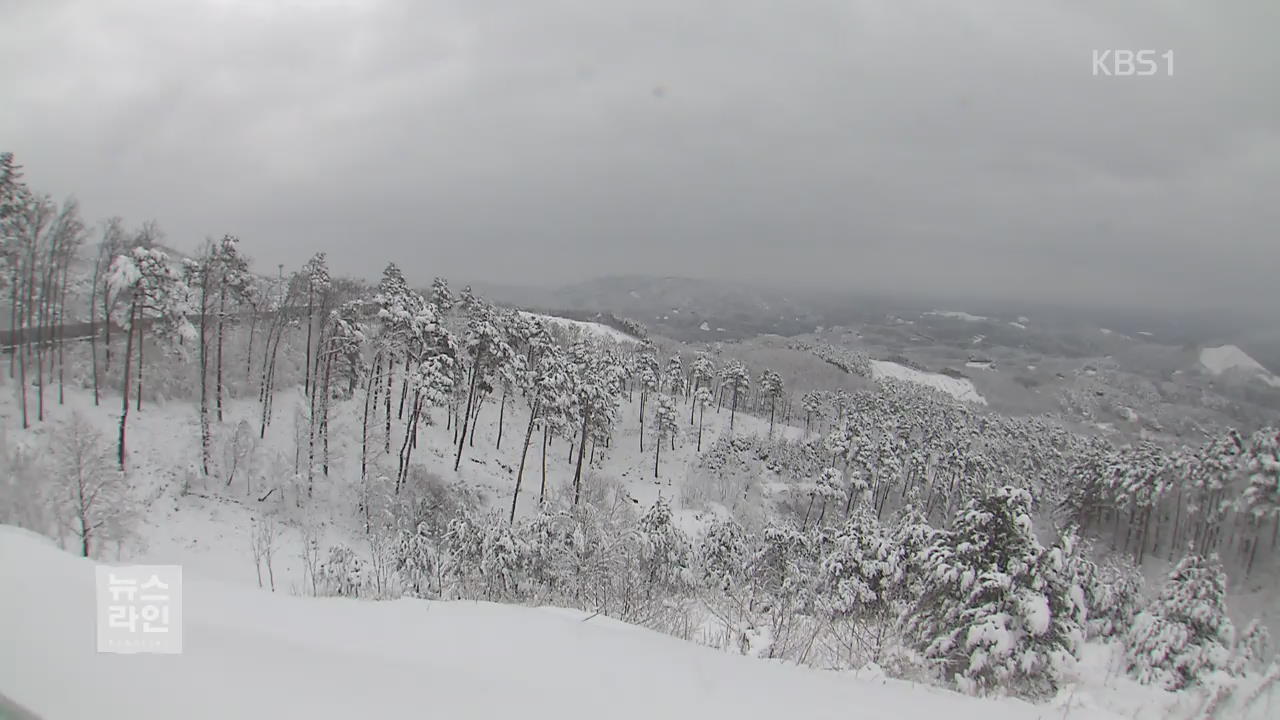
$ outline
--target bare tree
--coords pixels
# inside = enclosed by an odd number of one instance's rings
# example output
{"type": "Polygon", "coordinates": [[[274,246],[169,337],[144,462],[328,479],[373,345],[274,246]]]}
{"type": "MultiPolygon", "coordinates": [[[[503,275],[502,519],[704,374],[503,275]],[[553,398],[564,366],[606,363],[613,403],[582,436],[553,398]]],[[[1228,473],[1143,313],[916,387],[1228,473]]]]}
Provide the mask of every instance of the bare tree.
{"type": "Polygon", "coordinates": [[[77,540],[83,557],[89,557],[100,540],[122,538],[133,511],[123,474],[111,468],[110,449],[102,435],[79,413],[75,413],[58,434],[58,442],[51,446],[59,449],[53,463],[52,502],[60,529],[77,540]]]}
{"type": "Polygon", "coordinates": [[[272,517],[266,516],[254,522],[250,530],[250,548],[254,558],[257,577],[259,587],[263,587],[262,568],[265,566],[271,591],[275,591],[273,564],[273,556],[278,539],[282,530],[272,517]]]}

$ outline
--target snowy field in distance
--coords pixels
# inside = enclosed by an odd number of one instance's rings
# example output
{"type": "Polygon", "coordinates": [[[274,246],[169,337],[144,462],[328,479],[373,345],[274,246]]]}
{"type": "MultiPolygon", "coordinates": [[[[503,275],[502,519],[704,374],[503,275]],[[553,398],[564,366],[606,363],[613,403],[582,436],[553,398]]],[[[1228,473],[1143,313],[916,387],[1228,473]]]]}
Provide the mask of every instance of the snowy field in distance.
{"type": "Polygon", "coordinates": [[[977,390],[971,380],[955,378],[940,374],[921,371],[890,361],[871,360],[872,377],[876,380],[891,379],[909,382],[933,388],[949,395],[961,401],[984,405],[988,402],[977,390]]]}
{"type": "Polygon", "coordinates": [[[962,320],[968,322],[983,322],[990,319],[985,316],[976,315],[961,311],[950,311],[932,310],[921,314],[927,316],[943,317],[962,320]]]}
{"type": "Polygon", "coordinates": [[[1276,387],[1280,387],[1280,379],[1275,376],[1256,360],[1250,356],[1237,345],[1228,345],[1201,349],[1199,358],[1202,365],[1213,375],[1220,375],[1230,370],[1236,370],[1255,375],[1264,382],[1276,387]]]}
{"type": "Polygon", "coordinates": [[[530,318],[538,318],[549,324],[577,331],[581,331],[593,336],[605,338],[624,343],[637,343],[636,338],[609,326],[600,323],[574,320],[555,316],[520,311],[520,315],[530,318]]]}
{"type": "MultiPolygon", "coordinates": [[[[294,597],[220,583],[184,572],[184,653],[180,655],[120,655],[95,653],[94,564],[60,551],[48,541],[21,530],[0,525],[0,576],[22,580],[12,591],[0,594],[0,635],[7,648],[0,656],[0,692],[43,717],[212,718],[276,717],[619,718],[860,718],[947,717],[951,720],[1029,720],[1044,717],[1048,708],[1010,699],[979,699],[913,683],[815,670],[721,652],[583,612],[469,602],[367,601],[294,597]]],[[[1119,718],[1110,712],[1089,712],[1090,717],[1119,718]]]]}

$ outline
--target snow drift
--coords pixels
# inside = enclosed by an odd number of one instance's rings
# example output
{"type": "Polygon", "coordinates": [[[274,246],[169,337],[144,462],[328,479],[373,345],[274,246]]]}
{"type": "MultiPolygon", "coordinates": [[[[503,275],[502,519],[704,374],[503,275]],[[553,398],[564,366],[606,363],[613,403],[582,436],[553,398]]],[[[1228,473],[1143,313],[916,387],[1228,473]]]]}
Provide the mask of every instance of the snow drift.
{"type": "Polygon", "coordinates": [[[0,654],[0,692],[44,718],[99,717],[158,718],[437,716],[441,717],[672,718],[860,718],[940,717],[990,720],[1038,718],[1046,709],[1011,699],[985,700],[903,682],[794,667],[721,652],[577,611],[525,608],[484,603],[407,600],[380,602],[293,597],[218,583],[184,572],[184,655],[118,655],[95,653],[94,564],[61,552],[48,541],[21,530],[0,526],[0,576],[18,580],[0,599],[0,634],[7,651],[0,654]]]}

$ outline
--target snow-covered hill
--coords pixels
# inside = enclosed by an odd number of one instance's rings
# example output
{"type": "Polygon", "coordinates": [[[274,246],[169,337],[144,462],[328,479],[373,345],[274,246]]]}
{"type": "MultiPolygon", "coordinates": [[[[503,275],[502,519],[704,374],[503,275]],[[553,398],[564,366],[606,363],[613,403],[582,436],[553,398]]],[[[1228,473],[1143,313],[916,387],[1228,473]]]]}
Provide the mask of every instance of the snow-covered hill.
{"type": "Polygon", "coordinates": [[[1229,344],[1224,346],[1203,348],[1200,352],[1199,359],[1202,366],[1211,374],[1217,376],[1230,372],[1236,372],[1254,377],[1274,387],[1280,387],[1280,379],[1274,375],[1257,361],[1236,345],[1229,344]]]}
{"type": "Polygon", "coordinates": [[[532,313],[521,310],[522,315],[529,318],[537,318],[551,325],[560,327],[575,332],[581,332],[594,337],[606,338],[617,342],[628,343],[636,343],[636,338],[616,329],[600,323],[575,320],[556,316],[532,313]]]}
{"type": "Polygon", "coordinates": [[[956,378],[945,375],[917,370],[895,362],[871,360],[872,376],[875,380],[891,379],[909,382],[932,388],[952,396],[960,401],[986,405],[987,401],[977,390],[971,380],[956,378]]]}
{"type": "Polygon", "coordinates": [[[1027,720],[1043,716],[1045,709],[1012,699],[983,700],[905,682],[805,669],[716,651],[604,618],[575,611],[479,603],[408,600],[378,602],[293,597],[228,585],[184,572],[184,653],[178,656],[96,654],[93,563],[65,554],[43,539],[12,527],[0,527],[0,576],[22,580],[0,596],[0,634],[7,648],[0,656],[0,691],[42,717],[200,718],[259,717],[355,718],[421,715],[456,718],[546,717],[567,718],[847,718],[853,710],[861,718],[934,717],[1027,720]]]}
{"type": "Polygon", "coordinates": [[[923,313],[923,315],[928,316],[942,317],[962,320],[968,322],[983,322],[990,319],[985,316],[976,315],[961,311],[954,311],[935,310],[923,313]]]}

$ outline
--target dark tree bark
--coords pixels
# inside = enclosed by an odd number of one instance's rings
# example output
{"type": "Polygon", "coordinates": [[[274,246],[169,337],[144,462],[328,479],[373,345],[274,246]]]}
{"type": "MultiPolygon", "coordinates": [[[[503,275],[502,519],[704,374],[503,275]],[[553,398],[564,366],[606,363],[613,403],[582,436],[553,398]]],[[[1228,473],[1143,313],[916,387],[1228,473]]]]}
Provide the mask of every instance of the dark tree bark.
{"type": "Polygon", "coordinates": [[[478,367],[473,366],[470,371],[470,377],[467,403],[463,417],[463,423],[461,427],[461,437],[459,438],[454,469],[455,473],[459,469],[464,446],[466,444],[468,425],[471,419],[472,409],[472,404],[478,379],[479,371],[478,367]]]}
{"type": "Polygon", "coordinates": [[[583,416],[577,462],[574,479],[574,503],[575,507],[579,503],[581,488],[581,479],[583,460],[589,426],[590,414],[585,407],[581,415],[583,416]]]}
{"type": "Polygon", "coordinates": [[[544,503],[545,498],[547,475],[547,467],[546,463],[547,455],[547,448],[549,436],[549,426],[545,423],[542,443],[541,464],[541,485],[539,499],[540,504],[544,503]]]}
{"type": "Polygon", "coordinates": [[[216,333],[217,331],[215,398],[217,419],[220,423],[224,421],[223,410],[223,349],[225,314],[226,286],[224,275],[221,279],[219,290],[219,302],[216,333]]]}
{"type": "Polygon", "coordinates": [[[118,462],[121,472],[125,469],[127,422],[129,408],[129,385],[131,376],[130,359],[132,355],[132,346],[137,320],[137,303],[135,298],[130,309],[130,319],[126,336],[125,359],[122,383],[122,410],[120,420],[118,447],[118,462]]]}
{"type": "Polygon", "coordinates": [[[536,421],[538,412],[537,402],[531,408],[529,421],[524,439],[513,496],[510,518],[510,522],[514,522],[515,513],[527,456],[529,445],[536,421]]]}

